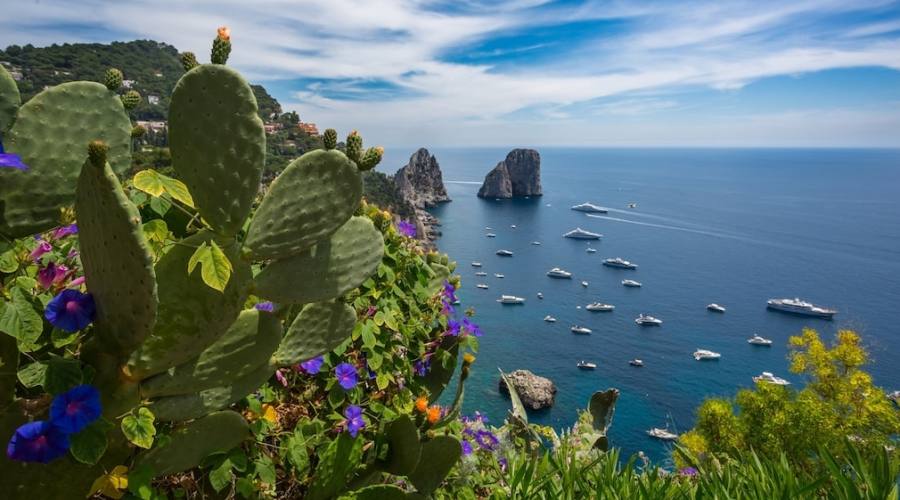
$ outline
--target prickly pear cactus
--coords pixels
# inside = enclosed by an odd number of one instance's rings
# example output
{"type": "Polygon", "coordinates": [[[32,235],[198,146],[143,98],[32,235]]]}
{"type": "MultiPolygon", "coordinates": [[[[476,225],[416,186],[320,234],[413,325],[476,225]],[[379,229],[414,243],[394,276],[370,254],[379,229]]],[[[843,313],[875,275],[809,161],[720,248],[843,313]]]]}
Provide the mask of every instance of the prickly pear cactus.
{"type": "Polygon", "coordinates": [[[12,125],[15,119],[16,112],[19,107],[21,100],[17,85],[15,81],[7,70],[0,64],[0,136],[8,130],[12,125]]]}

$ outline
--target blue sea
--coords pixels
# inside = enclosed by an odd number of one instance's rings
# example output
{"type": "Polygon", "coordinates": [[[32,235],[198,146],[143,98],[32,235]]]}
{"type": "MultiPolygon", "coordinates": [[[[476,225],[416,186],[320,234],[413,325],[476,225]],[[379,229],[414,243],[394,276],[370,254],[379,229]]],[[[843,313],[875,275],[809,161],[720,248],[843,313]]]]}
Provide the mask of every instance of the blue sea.
{"type": "MultiPolygon", "coordinates": [[[[497,390],[498,370],[528,369],[553,380],[559,389],[554,408],[530,414],[530,421],[560,428],[570,426],[593,392],[611,387],[621,390],[610,437],[627,455],[641,450],[662,463],[669,455],[668,446],[645,435],[650,427],[666,427],[681,433],[692,427],[696,408],[706,397],[733,396],[739,388],[752,387],[751,377],[768,370],[801,386],[804,380],[788,372],[787,339],[810,326],[827,338],[843,327],[861,332],[872,356],[871,372],[885,389],[900,389],[900,349],[897,314],[900,307],[900,150],[802,149],[597,149],[541,148],[543,197],[501,201],[480,199],[475,195],[485,174],[507,155],[508,148],[434,149],[452,201],[432,210],[444,226],[437,246],[459,263],[462,307],[472,307],[485,333],[466,392],[465,412],[482,411],[499,425],[510,404],[497,390]],[[833,322],[766,310],[767,298],[795,296],[840,310],[833,322]],[[588,242],[563,238],[562,234],[576,227],[604,234],[602,239],[589,244],[599,251],[587,254],[588,242]],[[635,272],[604,267],[601,260],[619,255],[640,265],[635,272]],[[593,217],[569,208],[586,201],[610,208],[605,216],[593,217]],[[697,362],[690,354],[699,347],[722,353],[720,361],[697,362]],[[664,320],[660,328],[638,327],[633,320],[642,312],[664,320]],[[611,313],[589,313],[582,306],[594,301],[613,303],[617,308],[611,313]],[[557,265],[575,274],[572,280],[549,279],[544,273],[557,265]],[[527,298],[524,306],[501,305],[495,300],[503,293],[527,298]],[[749,345],[745,340],[756,333],[775,341],[770,348],[749,345]],[[573,335],[568,328],[577,323],[593,330],[592,336],[573,335]],[[598,363],[596,372],[576,369],[579,359],[598,363]],[[705,305],[715,302],[727,307],[725,315],[707,311],[705,305]],[[644,283],[642,288],[625,288],[619,283],[627,277],[644,283]],[[480,261],[488,277],[477,277],[471,261],[480,261]],[[513,258],[494,255],[497,249],[513,250],[513,258]],[[628,366],[631,358],[642,358],[645,367],[628,366]],[[556,324],[542,321],[547,314],[557,317],[556,324]],[[489,285],[488,291],[475,288],[480,281],[489,285]]],[[[391,172],[405,163],[412,151],[393,148],[382,165],[391,172]]]]}

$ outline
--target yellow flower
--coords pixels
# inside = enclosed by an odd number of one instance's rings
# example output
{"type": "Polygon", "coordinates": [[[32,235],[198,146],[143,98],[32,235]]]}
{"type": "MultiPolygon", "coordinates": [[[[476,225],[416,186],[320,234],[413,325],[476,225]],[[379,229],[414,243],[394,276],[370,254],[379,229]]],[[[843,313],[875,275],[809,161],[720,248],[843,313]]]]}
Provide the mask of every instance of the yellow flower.
{"type": "Polygon", "coordinates": [[[426,397],[424,396],[420,396],[416,401],[415,406],[416,410],[422,413],[426,413],[427,407],[428,402],[426,397]]]}
{"type": "Polygon", "coordinates": [[[263,418],[268,421],[276,425],[278,421],[278,415],[273,405],[267,404],[263,404],[263,418]]]}
{"type": "Polygon", "coordinates": [[[99,477],[95,480],[87,497],[93,496],[94,494],[99,493],[107,497],[117,500],[123,497],[128,485],[127,473],[128,469],[122,465],[118,465],[109,474],[105,474],[99,477]]]}
{"type": "Polygon", "coordinates": [[[225,41],[230,40],[230,29],[226,26],[220,26],[217,31],[217,35],[219,39],[225,41]]]}
{"type": "Polygon", "coordinates": [[[472,364],[475,360],[476,358],[470,353],[465,353],[463,359],[465,364],[472,364]]]}

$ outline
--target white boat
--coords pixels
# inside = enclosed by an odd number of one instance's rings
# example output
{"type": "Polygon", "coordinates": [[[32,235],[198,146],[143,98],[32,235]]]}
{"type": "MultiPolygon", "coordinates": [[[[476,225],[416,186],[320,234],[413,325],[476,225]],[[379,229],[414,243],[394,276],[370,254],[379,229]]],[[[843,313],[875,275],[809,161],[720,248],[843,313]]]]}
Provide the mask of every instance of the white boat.
{"type": "Polygon", "coordinates": [[[632,366],[639,367],[643,367],[644,365],[642,360],[637,358],[629,361],[629,364],[632,366]]]}
{"type": "Polygon", "coordinates": [[[599,302],[595,302],[590,304],[584,307],[589,311],[602,312],[614,311],[615,307],[616,306],[599,302]]]}
{"type": "Polygon", "coordinates": [[[572,273],[566,271],[560,268],[556,267],[545,273],[550,277],[554,278],[567,279],[571,279],[572,273]]]}
{"type": "Polygon", "coordinates": [[[572,210],[589,213],[607,213],[608,209],[586,202],[571,207],[572,210]]]}
{"type": "Polygon", "coordinates": [[[649,315],[640,314],[638,318],[635,319],[635,323],[642,326],[660,326],[663,322],[659,319],[649,315]]]}
{"type": "Polygon", "coordinates": [[[587,253],[596,253],[597,251],[596,249],[592,247],[588,247],[586,250],[587,253]]]}
{"type": "Polygon", "coordinates": [[[495,238],[496,236],[496,234],[492,233],[488,233],[487,232],[486,237],[491,238],[495,238]]]}
{"type": "Polygon", "coordinates": [[[531,244],[537,246],[541,245],[541,242],[539,241],[532,241],[531,244]]]}
{"type": "Polygon", "coordinates": [[[488,231],[493,230],[493,228],[489,226],[486,226],[484,229],[488,231]]]}
{"type": "Polygon", "coordinates": [[[815,305],[797,298],[792,299],[788,298],[772,299],[767,301],[767,307],[774,310],[801,315],[831,319],[837,312],[836,310],[815,305]]]}
{"type": "Polygon", "coordinates": [[[888,398],[894,402],[896,404],[900,404],[900,390],[895,390],[888,395],[888,398]]]}
{"type": "Polygon", "coordinates": [[[585,327],[578,326],[576,325],[577,326],[572,326],[570,329],[573,333],[578,334],[582,334],[584,335],[591,334],[591,330],[585,327]]]}
{"type": "Polygon", "coordinates": [[[587,362],[582,360],[578,362],[576,366],[580,369],[585,370],[594,370],[598,367],[595,363],[587,362]]]}
{"type": "Polygon", "coordinates": [[[627,206],[627,208],[631,208],[632,209],[637,208],[637,204],[635,203],[629,203],[627,206]]]}
{"type": "Polygon", "coordinates": [[[496,278],[501,278],[499,279],[505,278],[505,275],[500,273],[495,273],[494,276],[496,278]]]}
{"type": "Polygon", "coordinates": [[[480,283],[476,285],[477,288],[482,289],[487,289],[489,288],[487,284],[480,283]]]}
{"type": "Polygon", "coordinates": [[[480,271],[475,273],[475,276],[487,276],[487,273],[482,271],[480,271]]]}
{"type": "Polygon", "coordinates": [[[626,269],[637,269],[637,265],[627,260],[625,260],[619,257],[614,258],[610,258],[603,260],[603,265],[605,266],[626,269]]]}
{"type": "Polygon", "coordinates": [[[567,238],[579,239],[590,240],[594,240],[599,239],[603,236],[601,234],[588,231],[582,229],[579,227],[566,233],[563,236],[567,238]]]}
{"type": "Polygon", "coordinates": [[[726,308],[716,303],[712,303],[707,305],[707,309],[714,312],[724,313],[726,310],[726,308]]]}
{"type": "Polygon", "coordinates": [[[784,386],[792,384],[785,379],[776,376],[772,373],[763,371],[760,375],[752,377],[753,381],[759,383],[759,382],[770,383],[784,386]]]}
{"type": "Polygon", "coordinates": [[[670,432],[666,429],[657,428],[653,428],[645,432],[650,436],[657,439],[668,441],[673,441],[678,439],[678,434],[670,432]]]}
{"type": "Polygon", "coordinates": [[[750,344],[764,346],[770,346],[774,343],[772,340],[764,338],[756,333],[755,335],[746,341],[750,344]]]}
{"type": "Polygon", "coordinates": [[[515,229],[518,227],[514,224],[513,224],[509,226],[511,227],[509,228],[515,229]]]}
{"type": "Polygon", "coordinates": [[[698,349],[693,353],[693,357],[698,361],[705,360],[717,360],[722,357],[720,353],[719,353],[704,349],[698,349]]]}
{"type": "Polygon", "coordinates": [[[525,300],[524,298],[511,295],[501,295],[500,299],[497,301],[503,304],[524,304],[525,300]]]}
{"type": "Polygon", "coordinates": [[[471,263],[472,267],[482,267],[482,263],[478,262],[473,262],[471,263]]]}
{"type": "Polygon", "coordinates": [[[513,252],[505,249],[501,249],[496,251],[496,255],[501,256],[513,256],[513,252]]]}
{"type": "Polygon", "coordinates": [[[582,281],[581,284],[584,287],[586,287],[590,284],[586,281],[582,281]]]}
{"type": "Polygon", "coordinates": [[[551,323],[556,322],[556,318],[552,317],[554,316],[547,315],[546,317],[545,315],[544,321],[547,322],[551,323]]]}
{"type": "Polygon", "coordinates": [[[539,299],[543,299],[544,297],[542,293],[543,292],[538,292],[537,294],[537,298],[539,299]]]}
{"type": "Polygon", "coordinates": [[[640,287],[643,285],[639,282],[634,280],[628,279],[621,281],[621,285],[628,287],[640,287]]]}

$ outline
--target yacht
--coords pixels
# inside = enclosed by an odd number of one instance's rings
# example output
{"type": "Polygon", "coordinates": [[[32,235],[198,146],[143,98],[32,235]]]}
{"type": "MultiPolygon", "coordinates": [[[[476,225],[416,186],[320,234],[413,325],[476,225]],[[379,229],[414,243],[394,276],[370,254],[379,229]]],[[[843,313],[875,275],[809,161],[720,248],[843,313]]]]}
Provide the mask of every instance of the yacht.
{"type": "Polygon", "coordinates": [[[482,271],[480,271],[475,273],[475,276],[487,276],[487,273],[482,271]]]}
{"type": "Polygon", "coordinates": [[[537,298],[539,299],[543,299],[544,297],[542,293],[543,292],[538,292],[537,294],[537,298]]]}
{"type": "Polygon", "coordinates": [[[895,390],[888,395],[888,398],[893,401],[897,404],[900,404],[900,390],[895,390]]]}
{"type": "Polygon", "coordinates": [[[472,267],[482,267],[482,263],[478,262],[473,262],[471,263],[472,267]]]}
{"type": "Polygon", "coordinates": [[[541,242],[539,241],[532,241],[531,244],[537,246],[541,245],[541,242]]]}
{"type": "Polygon", "coordinates": [[[505,275],[500,273],[495,273],[494,276],[495,278],[499,278],[500,279],[505,278],[505,275]]]}
{"type": "Polygon", "coordinates": [[[763,371],[760,375],[752,377],[753,381],[758,383],[761,382],[770,383],[784,386],[792,384],[785,379],[776,376],[772,373],[763,371]]]}
{"type": "Polygon", "coordinates": [[[717,360],[721,358],[721,354],[713,351],[702,349],[697,349],[693,354],[694,358],[698,361],[705,360],[717,360]]]}
{"type": "Polygon", "coordinates": [[[511,295],[501,295],[500,299],[497,301],[503,304],[524,304],[525,300],[524,298],[511,295]]]}
{"type": "Polygon", "coordinates": [[[578,326],[576,325],[577,326],[572,326],[570,329],[573,333],[587,335],[587,334],[591,334],[591,330],[585,327],[578,326]]]}
{"type": "Polygon", "coordinates": [[[670,432],[666,429],[657,428],[653,428],[645,432],[651,437],[656,438],[662,440],[668,441],[672,441],[677,440],[678,434],[670,432]]]}
{"type": "Polygon", "coordinates": [[[589,311],[593,311],[604,312],[613,311],[616,306],[599,302],[595,302],[587,305],[585,308],[589,311]]]}
{"type": "Polygon", "coordinates": [[[726,308],[716,303],[712,303],[707,305],[707,309],[714,312],[723,313],[726,311],[726,308]]]}
{"type": "Polygon", "coordinates": [[[635,319],[635,323],[642,326],[659,326],[662,324],[662,320],[661,320],[649,315],[640,314],[638,318],[635,319]]]}
{"type": "Polygon", "coordinates": [[[509,228],[515,229],[518,227],[514,224],[513,224],[509,226],[511,227],[509,228]]]}
{"type": "Polygon", "coordinates": [[[595,370],[597,366],[595,363],[587,362],[582,360],[578,362],[576,366],[580,369],[585,370],[595,370]]]}
{"type": "Polygon", "coordinates": [[[508,250],[502,249],[498,250],[497,249],[496,254],[499,256],[513,256],[513,252],[508,250]]]}
{"type": "Polygon", "coordinates": [[[603,235],[584,230],[579,227],[566,233],[563,236],[567,238],[580,239],[589,240],[593,240],[600,239],[603,235]]]}
{"type": "Polygon", "coordinates": [[[764,338],[756,333],[755,335],[746,341],[750,344],[764,346],[771,346],[773,342],[772,340],[764,338]]]}
{"type": "Polygon", "coordinates": [[[644,365],[642,360],[636,358],[629,361],[629,365],[636,367],[643,367],[644,365]]]}
{"type": "Polygon", "coordinates": [[[768,300],[767,305],[769,309],[801,315],[818,317],[830,319],[838,312],[833,309],[817,306],[811,303],[802,300],[798,298],[791,299],[787,298],[781,299],[772,299],[768,300]]]}
{"type": "Polygon", "coordinates": [[[489,226],[486,226],[484,229],[488,231],[494,230],[493,229],[493,228],[489,226]]]}
{"type": "Polygon", "coordinates": [[[627,208],[631,208],[632,209],[637,208],[637,204],[632,202],[627,205],[627,208]]]}
{"type": "Polygon", "coordinates": [[[567,279],[571,279],[572,273],[566,271],[557,267],[556,267],[545,273],[550,277],[554,278],[567,279]]]}
{"type": "Polygon", "coordinates": [[[607,213],[608,209],[586,202],[581,204],[577,205],[571,207],[572,210],[589,213],[607,213]]]}
{"type": "Polygon", "coordinates": [[[634,280],[626,279],[621,282],[623,286],[630,287],[640,287],[643,285],[639,282],[634,280]]]}
{"type": "Polygon", "coordinates": [[[494,233],[488,233],[487,232],[486,237],[491,238],[495,238],[496,236],[496,234],[494,233]]]}
{"type": "Polygon", "coordinates": [[[590,284],[586,281],[582,281],[581,284],[584,287],[586,287],[590,284]]]}
{"type": "Polygon", "coordinates": [[[556,322],[556,318],[552,317],[554,316],[547,315],[546,317],[545,315],[544,321],[547,322],[551,323],[556,322]]]}
{"type": "Polygon", "coordinates": [[[637,269],[637,265],[630,262],[619,257],[614,258],[608,258],[603,261],[603,265],[610,267],[620,268],[625,269],[637,269]]]}
{"type": "Polygon", "coordinates": [[[476,285],[477,288],[482,289],[487,289],[489,288],[487,284],[481,283],[480,283],[476,285]]]}
{"type": "Polygon", "coordinates": [[[586,250],[587,253],[596,253],[597,251],[596,249],[592,247],[588,247],[586,250]]]}

